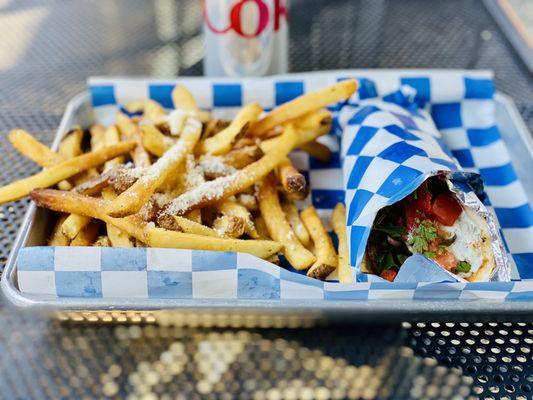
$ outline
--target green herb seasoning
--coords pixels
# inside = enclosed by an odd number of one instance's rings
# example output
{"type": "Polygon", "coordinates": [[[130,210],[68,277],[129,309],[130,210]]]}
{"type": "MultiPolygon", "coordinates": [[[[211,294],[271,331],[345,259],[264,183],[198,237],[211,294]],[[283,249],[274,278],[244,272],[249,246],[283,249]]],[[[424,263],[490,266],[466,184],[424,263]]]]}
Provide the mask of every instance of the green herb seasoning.
{"type": "Polygon", "coordinates": [[[412,248],[414,252],[423,254],[429,251],[429,244],[437,239],[438,236],[437,229],[431,220],[425,220],[420,223],[420,225],[412,231],[411,235],[411,239],[409,243],[412,248]]]}
{"type": "Polygon", "coordinates": [[[461,261],[457,263],[456,270],[457,272],[466,273],[470,272],[471,268],[471,265],[466,261],[461,261]]]}

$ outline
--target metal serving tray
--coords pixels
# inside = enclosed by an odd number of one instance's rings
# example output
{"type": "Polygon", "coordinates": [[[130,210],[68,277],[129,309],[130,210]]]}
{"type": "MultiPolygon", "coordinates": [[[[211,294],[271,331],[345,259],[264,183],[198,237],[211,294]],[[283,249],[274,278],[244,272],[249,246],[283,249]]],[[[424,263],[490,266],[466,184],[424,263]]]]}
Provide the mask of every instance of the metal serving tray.
{"type": "MultiPolygon", "coordinates": [[[[2,291],[9,301],[20,307],[54,312],[60,318],[78,321],[123,322],[155,322],[171,324],[234,326],[299,326],[323,322],[330,323],[341,322],[419,320],[489,320],[533,319],[533,303],[524,301],[505,302],[501,301],[481,301],[449,300],[445,301],[403,300],[340,301],[308,300],[235,300],[213,299],[208,300],[186,299],[98,299],[62,298],[28,295],[19,291],[17,284],[16,258],[20,247],[42,245],[48,236],[50,213],[31,204],[28,209],[6,265],[1,282],[2,291]]],[[[533,140],[511,99],[498,93],[495,98],[497,121],[504,141],[513,157],[513,163],[531,202],[533,191],[533,176],[530,172],[533,149],[533,140]]],[[[94,121],[88,93],[80,93],[69,102],[51,148],[57,149],[63,135],[74,125],[89,126],[94,121]]]]}

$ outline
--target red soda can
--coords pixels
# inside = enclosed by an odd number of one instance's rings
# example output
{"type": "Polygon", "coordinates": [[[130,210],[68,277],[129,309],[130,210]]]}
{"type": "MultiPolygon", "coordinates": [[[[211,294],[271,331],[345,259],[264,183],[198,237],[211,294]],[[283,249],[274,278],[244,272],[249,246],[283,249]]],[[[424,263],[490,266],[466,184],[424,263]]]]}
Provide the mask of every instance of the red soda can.
{"type": "Polygon", "coordinates": [[[203,6],[204,30],[204,74],[208,76],[257,76],[283,73],[287,72],[288,58],[288,0],[204,0],[203,6]]]}

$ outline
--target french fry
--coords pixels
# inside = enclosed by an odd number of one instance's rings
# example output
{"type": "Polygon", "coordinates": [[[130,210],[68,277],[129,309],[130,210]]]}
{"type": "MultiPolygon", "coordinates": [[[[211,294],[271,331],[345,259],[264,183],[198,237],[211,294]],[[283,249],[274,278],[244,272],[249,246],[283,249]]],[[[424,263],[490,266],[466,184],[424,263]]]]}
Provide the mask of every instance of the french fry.
{"type": "Polygon", "coordinates": [[[283,244],[284,248],[283,252],[290,264],[297,270],[305,270],[311,266],[316,260],[315,256],[301,244],[288,222],[280,204],[274,179],[272,174],[264,179],[259,188],[259,207],[270,236],[275,240],[283,244]]]}
{"type": "Polygon", "coordinates": [[[174,87],[171,95],[174,107],[176,109],[186,110],[189,111],[189,115],[197,119],[201,122],[205,123],[211,120],[211,117],[210,113],[200,110],[191,92],[183,86],[178,85],[174,87]]]}
{"type": "Polygon", "coordinates": [[[99,226],[96,221],[92,221],[80,231],[76,237],[71,241],[70,246],[90,246],[96,241],[98,234],[99,226]]]}
{"type": "Polygon", "coordinates": [[[188,154],[186,158],[185,167],[185,183],[188,190],[201,185],[206,182],[203,174],[203,172],[197,164],[194,155],[188,154]]]}
{"type": "Polygon", "coordinates": [[[258,210],[258,205],[256,197],[252,194],[244,193],[237,195],[237,201],[242,205],[248,210],[252,212],[254,212],[258,210]]]}
{"type": "Polygon", "coordinates": [[[56,153],[25,131],[20,129],[14,129],[8,135],[8,139],[16,150],[39,165],[45,168],[55,165],[65,160],[65,158],[56,153]]]}
{"type": "Polygon", "coordinates": [[[314,207],[310,206],[301,212],[300,216],[310,235],[314,243],[316,255],[316,260],[308,271],[307,275],[314,278],[323,280],[332,272],[337,268],[338,262],[337,255],[330,236],[325,229],[314,207]]]}
{"type": "Polygon", "coordinates": [[[241,236],[245,233],[245,227],[246,225],[245,220],[237,216],[229,215],[223,215],[216,218],[213,222],[213,229],[221,236],[229,237],[233,238],[237,238],[241,236]]]}
{"type": "Polygon", "coordinates": [[[221,200],[236,194],[246,189],[264,177],[283,161],[294,146],[296,142],[296,137],[293,126],[289,124],[285,130],[282,141],[268,153],[265,154],[262,158],[238,171],[235,174],[219,178],[205,183],[181,195],[172,201],[166,208],[164,212],[170,215],[183,215],[196,208],[201,208],[207,205],[213,204],[221,200]]]}
{"type": "Polygon", "coordinates": [[[307,189],[307,183],[305,177],[295,168],[290,160],[287,158],[278,166],[278,173],[279,179],[283,188],[286,193],[294,194],[298,194],[302,199],[306,197],[308,192],[307,189]]]}
{"type": "Polygon", "coordinates": [[[135,238],[135,247],[148,247],[145,243],[135,238]]]}
{"type": "Polygon", "coordinates": [[[48,243],[49,246],[69,246],[71,240],[67,236],[62,233],[61,227],[66,218],[66,215],[61,215],[57,221],[55,225],[48,243]]]}
{"type": "MultiPolygon", "coordinates": [[[[105,146],[109,146],[114,145],[120,143],[120,135],[118,130],[116,126],[112,125],[105,130],[104,138],[105,146]]],[[[104,166],[104,173],[115,167],[124,163],[124,157],[120,156],[106,162],[104,166]]]]}
{"type": "MultiPolygon", "coordinates": [[[[112,224],[108,223],[106,224],[107,234],[109,239],[113,247],[133,247],[133,243],[128,235],[112,224]]],[[[116,197],[116,193],[109,187],[107,187],[102,190],[102,197],[104,200],[111,201],[116,197]]]]}
{"type": "MultiPolygon", "coordinates": [[[[254,137],[243,136],[235,141],[232,145],[233,149],[239,149],[243,147],[254,146],[258,144],[258,138],[254,137]]],[[[280,134],[276,135],[279,136],[279,135],[280,134]]]]}
{"type": "Polygon", "coordinates": [[[234,201],[226,200],[221,202],[216,205],[218,211],[224,215],[229,216],[233,216],[241,219],[244,223],[244,232],[254,239],[259,239],[259,236],[256,229],[251,215],[247,208],[240,204],[234,201]]]}
{"type": "Polygon", "coordinates": [[[151,121],[151,123],[156,124],[166,121],[166,113],[164,108],[157,102],[150,99],[145,102],[144,107],[143,119],[145,118],[151,121]]]}
{"type": "MultiPolygon", "coordinates": [[[[185,166],[185,187],[187,191],[204,183],[205,183],[205,179],[203,173],[200,169],[196,164],[195,158],[193,154],[188,154],[186,159],[185,166]]],[[[191,211],[185,215],[186,218],[199,224],[202,224],[202,215],[200,209],[196,209],[191,211]]]]}
{"type": "Polygon", "coordinates": [[[250,130],[252,135],[260,136],[275,127],[288,121],[302,116],[309,112],[314,111],[340,101],[347,99],[356,91],[358,86],[357,81],[353,80],[344,80],[326,88],[305,94],[293,100],[278,106],[264,117],[252,125],[250,130]]]}
{"type": "MultiPolygon", "coordinates": [[[[81,146],[83,138],[83,132],[80,126],[77,126],[68,133],[59,146],[58,154],[62,155],[66,160],[80,155],[84,152],[81,146]]],[[[62,190],[68,190],[72,189],[72,185],[76,186],[84,182],[89,179],[98,175],[98,171],[94,168],[92,168],[76,175],[71,178],[70,181],[62,181],[57,184],[58,188],[62,190]]]]}
{"type": "Polygon", "coordinates": [[[109,181],[109,185],[114,189],[116,193],[121,193],[125,191],[131,187],[139,179],[146,173],[145,169],[133,168],[118,168],[110,171],[109,181]],[[110,172],[113,171],[113,173],[110,172]]]}
{"type": "Polygon", "coordinates": [[[304,144],[300,146],[300,149],[306,152],[315,158],[323,162],[328,162],[331,157],[331,151],[328,146],[318,142],[313,141],[304,144]]]}
{"type": "MultiPolygon", "coordinates": [[[[105,129],[102,125],[94,124],[89,128],[90,138],[90,143],[91,151],[96,151],[101,149],[105,147],[105,129]]],[[[88,170],[89,176],[95,177],[99,175],[97,167],[88,170]]],[[[64,190],[69,190],[61,186],[62,182],[58,185],[59,189],[64,190]]]]}
{"type": "Polygon", "coordinates": [[[203,172],[204,178],[211,179],[219,178],[220,177],[230,175],[236,172],[235,168],[225,163],[223,157],[221,156],[204,155],[199,158],[198,163],[199,169],[203,172]]]}
{"type": "Polygon", "coordinates": [[[141,101],[134,101],[127,103],[124,107],[128,112],[129,113],[137,113],[142,112],[144,111],[145,103],[141,101]]]}
{"type": "Polygon", "coordinates": [[[290,201],[283,201],[282,204],[282,209],[285,214],[288,221],[290,225],[294,231],[297,237],[302,244],[307,247],[310,241],[310,237],[308,232],[299,215],[298,210],[294,202],[290,201]]]}
{"type": "MultiPolygon", "coordinates": [[[[298,139],[295,147],[299,148],[305,144],[313,141],[319,137],[325,135],[330,131],[330,127],[326,126],[315,129],[309,129],[305,130],[299,129],[296,130],[298,139]]],[[[263,140],[260,144],[261,149],[263,152],[267,152],[277,145],[281,139],[281,136],[278,136],[267,140],[263,140]]]]}
{"type": "Polygon", "coordinates": [[[119,195],[111,204],[108,210],[109,214],[115,217],[129,215],[138,211],[148,200],[158,187],[164,183],[168,176],[172,174],[188,154],[192,151],[200,136],[201,132],[201,124],[194,120],[189,119],[183,132],[176,144],[151,166],[147,168],[146,173],[140,178],[127,190],[119,195]]]}
{"type": "Polygon", "coordinates": [[[175,142],[170,137],[166,136],[154,125],[143,125],[141,128],[141,132],[142,140],[144,147],[151,153],[158,157],[161,157],[169,149],[173,146],[175,142]]]}
{"type": "MultiPolygon", "coordinates": [[[[223,161],[228,165],[238,169],[241,169],[254,162],[258,160],[263,154],[262,150],[258,146],[254,145],[255,146],[249,146],[229,151],[229,152],[223,155],[223,161]]],[[[273,149],[276,146],[272,146],[273,149]]]]}
{"type": "Polygon", "coordinates": [[[319,130],[325,127],[331,128],[332,120],[332,114],[328,109],[322,108],[315,111],[310,112],[306,114],[295,120],[294,119],[294,124],[297,130],[319,130]]]}
{"type": "Polygon", "coordinates": [[[207,236],[218,237],[219,235],[216,230],[194,221],[183,217],[174,216],[175,221],[181,230],[186,233],[194,234],[198,235],[207,236]]]}
{"type": "Polygon", "coordinates": [[[350,266],[349,259],[348,246],[346,228],[346,211],[345,207],[342,203],[338,203],[333,210],[331,218],[331,224],[335,233],[338,238],[338,265],[337,270],[340,283],[353,283],[353,278],[350,266]]]}
{"type": "Polygon", "coordinates": [[[168,133],[172,136],[176,137],[180,135],[184,127],[187,120],[190,116],[191,112],[187,110],[177,109],[170,112],[168,116],[168,133]]]}
{"type": "Polygon", "coordinates": [[[84,215],[70,214],[65,220],[61,226],[61,230],[64,235],[71,240],[72,240],[78,235],[80,231],[84,228],[90,223],[91,219],[90,217],[82,216],[84,215]]]}
{"type": "MultiPolygon", "coordinates": [[[[52,151],[52,150],[25,131],[18,129],[9,132],[8,137],[12,145],[21,153],[44,168],[50,167],[59,163],[65,160],[64,157],[52,151]]],[[[73,186],[66,180],[58,183],[58,187],[63,190],[70,190],[73,186]]]]}
{"type": "Polygon", "coordinates": [[[207,122],[202,135],[202,139],[204,140],[216,134],[224,129],[228,126],[229,126],[229,122],[219,119],[212,119],[207,122]]]}
{"type": "Polygon", "coordinates": [[[245,240],[239,239],[223,238],[195,235],[167,230],[160,228],[146,228],[146,243],[151,247],[174,248],[179,248],[197,250],[204,250],[248,253],[264,259],[269,257],[281,250],[282,244],[274,241],[249,239],[245,240]]]}
{"type": "Polygon", "coordinates": [[[109,182],[111,177],[117,172],[118,167],[110,170],[102,174],[88,180],[75,187],[74,190],[80,194],[93,195],[99,194],[105,187],[109,186],[109,182]]]}
{"type": "Polygon", "coordinates": [[[135,146],[135,142],[123,142],[113,146],[107,147],[95,152],[86,153],[68,160],[62,162],[30,177],[19,180],[0,188],[0,204],[17,200],[29,194],[32,189],[52,186],[61,181],[88,169],[102,164],[106,161],[120,155],[127,153],[135,146]]]}
{"type": "Polygon", "coordinates": [[[258,214],[256,217],[254,222],[260,239],[263,240],[271,240],[270,234],[269,233],[264,219],[262,215],[258,214]]]}
{"type": "Polygon", "coordinates": [[[233,142],[239,137],[246,133],[249,126],[256,121],[263,109],[256,103],[251,103],[242,108],[228,127],[200,143],[198,151],[201,153],[206,153],[216,155],[224,154],[231,150],[233,142]]]}
{"type": "MultiPolygon", "coordinates": [[[[80,126],[76,126],[67,133],[61,142],[58,149],[58,154],[65,159],[70,159],[77,156],[81,155],[83,151],[82,152],[81,144],[83,137],[83,132],[80,126]]],[[[80,183],[86,179],[86,174],[82,172],[82,173],[76,175],[71,178],[70,181],[65,180],[58,183],[58,187],[63,190],[70,190],[72,187],[72,185],[76,185],[80,183]]]]}
{"type": "Polygon", "coordinates": [[[65,159],[69,159],[78,156],[82,154],[81,143],[83,136],[83,132],[79,126],[76,126],[75,128],[68,132],[64,138],[61,142],[58,149],[58,154],[65,159]]]}
{"type": "MultiPolygon", "coordinates": [[[[83,133],[81,129],[77,129],[66,138],[67,145],[62,144],[63,156],[56,153],[51,150],[28,133],[20,129],[16,129],[9,133],[9,140],[15,149],[43,167],[49,167],[58,164],[71,156],[81,150],[80,146],[83,133]]],[[[53,232],[50,246],[67,246],[71,240],[75,238],[79,231],[90,222],[91,218],[82,217],[75,215],[71,215],[67,218],[62,218],[61,223],[53,232]]],[[[72,187],[68,181],[63,181],[59,182],[63,188],[68,190],[72,187]]]]}
{"type": "Polygon", "coordinates": [[[126,233],[151,247],[175,248],[196,250],[231,251],[248,253],[264,259],[269,257],[276,253],[282,248],[282,244],[274,241],[262,240],[246,240],[210,237],[178,232],[150,226],[144,223],[136,216],[131,216],[123,218],[114,218],[106,214],[105,210],[110,203],[104,200],[78,194],[74,192],[67,192],[51,189],[36,189],[30,195],[31,199],[39,206],[60,212],[80,214],[99,219],[107,223],[111,223],[126,233]]]}
{"type": "Polygon", "coordinates": [[[192,95],[188,89],[181,85],[176,85],[172,91],[171,96],[173,104],[175,109],[179,109],[180,108],[188,110],[198,110],[198,107],[193,95],[192,95]]]}
{"type": "Polygon", "coordinates": [[[116,115],[116,122],[118,129],[122,135],[124,137],[128,140],[132,140],[136,141],[137,145],[131,153],[132,159],[136,167],[147,167],[151,164],[150,157],[143,145],[143,141],[138,127],[128,116],[122,113],[118,112],[116,115]]]}
{"type": "Polygon", "coordinates": [[[93,244],[93,246],[100,247],[110,247],[112,246],[108,236],[104,235],[100,235],[93,244]]]}
{"type": "Polygon", "coordinates": [[[92,126],[89,130],[91,138],[90,140],[91,150],[93,151],[97,151],[105,147],[105,129],[102,125],[96,124],[92,126]]]}
{"type": "Polygon", "coordinates": [[[200,208],[195,210],[193,210],[184,216],[188,219],[199,224],[203,223],[202,222],[202,217],[200,208]]]}

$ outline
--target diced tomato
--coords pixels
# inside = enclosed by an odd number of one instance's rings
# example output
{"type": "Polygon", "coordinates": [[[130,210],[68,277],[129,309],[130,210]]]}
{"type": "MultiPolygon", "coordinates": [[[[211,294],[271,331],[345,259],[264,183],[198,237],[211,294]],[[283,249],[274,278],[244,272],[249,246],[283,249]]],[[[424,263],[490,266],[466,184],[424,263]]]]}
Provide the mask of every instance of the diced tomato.
{"type": "Polygon", "coordinates": [[[428,249],[429,251],[437,253],[439,249],[438,242],[440,242],[438,238],[436,241],[428,243],[428,249]]]}
{"type": "Polygon", "coordinates": [[[431,204],[432,196],[428,189],[428,185],[426,180],[417,190],[416,197],[412,202],[415,208],[421,213],[426,214],[431,212],[431,204]]]}
{"type": "Polygon", "coordinates": [[[405,209],[407,230],[410,232],[418,226],[416,219],[422,220],[431,214],[432,206],[432,196],[427,187],[427,180],[417,189],[416,194],[412,195],[408,200],[405,205],[405,209]]]}
{"type": "Polygon", "coordinates": [[[391,269],[387,269],[383,271],[382,271],[380,276],[384,279],[391,282],[394,281],[394,280],[397,275],[397,271],[391,269]]]}
{"type": "Polygon", "coordinates": [[[437,263],[445,269],[449,271],[450,271],[455,268],[457,264],[457,260],[455,256],[450,252],[449,251],[445,251],[442,255],[437,255],[434,260],[437,263]]]}
{"type": "Polygon", "coordinates": [[[445,193],[438,195],[433,203],[431,210],[434,217],[442,224],[446,226],[452,226],[461,214],[462,210],[461,206],[451,193],[445,193]]]}
{"type": "Polygon", "coordinates": [[[406,227],[408,232],[410,232],[415,229],[418,225],[419,224],[415,221],[419,218],[419,215],[415,206],[411,203],[407,203],[406,202],[405,207],[406,227]]]}

